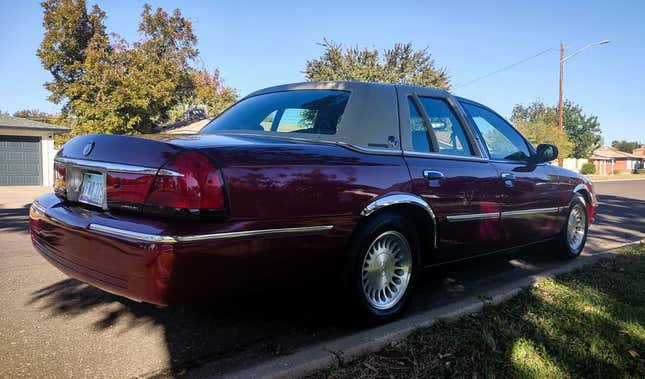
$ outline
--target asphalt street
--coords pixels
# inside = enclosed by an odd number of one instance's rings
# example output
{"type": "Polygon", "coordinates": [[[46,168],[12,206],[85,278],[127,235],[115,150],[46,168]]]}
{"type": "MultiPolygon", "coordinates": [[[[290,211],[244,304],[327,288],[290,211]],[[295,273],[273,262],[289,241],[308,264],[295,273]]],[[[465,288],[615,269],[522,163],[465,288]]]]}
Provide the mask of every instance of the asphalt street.
{"type": "MultiPolygon", "coordinates": [[[[31,200],[48,189],[0,187],[0,377],[107,377],[190,376],[198,372],[193,369],[207,363],[219,373],[225,373],[295,351],[305,346],[350,334],[361,328],[344,323],[342,312],[335,311],[336,299],[333,287],[273,290],[216,304],[162,308],[130,301],[98,290],[66,277],[40,257],[32,247],[27,229],[28,209],[31,200]]],[[[428,270],[406,316],[457,301],[464,297],[487,292],[505,283],[556,267],[562,262],[550,256],[543,245],[428,270]]],[[[645,180],[631,181],[597,182],[596,187],[600,204],[596,223],[590,228],[590,235],[584,254],[593,254],[645,237],[645,180]]]]}

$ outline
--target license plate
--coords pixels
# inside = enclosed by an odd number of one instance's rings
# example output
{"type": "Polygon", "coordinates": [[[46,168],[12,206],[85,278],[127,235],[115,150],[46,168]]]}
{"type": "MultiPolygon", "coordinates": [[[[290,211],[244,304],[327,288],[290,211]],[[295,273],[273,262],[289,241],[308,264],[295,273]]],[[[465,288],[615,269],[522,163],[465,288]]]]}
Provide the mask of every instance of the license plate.
{"type": "Polygon", "coordinates": [[[103,208],[105,201],[105,184],[104,175],[100,174],[84,173],[81,191],[78,201],[103,208]]]}

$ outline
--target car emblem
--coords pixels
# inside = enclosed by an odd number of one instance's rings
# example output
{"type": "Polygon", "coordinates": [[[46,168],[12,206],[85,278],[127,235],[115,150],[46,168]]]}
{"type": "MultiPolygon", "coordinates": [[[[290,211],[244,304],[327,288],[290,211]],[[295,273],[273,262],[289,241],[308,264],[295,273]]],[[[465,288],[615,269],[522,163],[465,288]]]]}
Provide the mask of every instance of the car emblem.
{"type": "Polygon", "coordinates": [[[86,144],[84,148],[83,149],[83,154],[84,156],[88,156],[92,151],[94,147],[95,143],[93,142],[89,142],[91,143],[86,144]]]}

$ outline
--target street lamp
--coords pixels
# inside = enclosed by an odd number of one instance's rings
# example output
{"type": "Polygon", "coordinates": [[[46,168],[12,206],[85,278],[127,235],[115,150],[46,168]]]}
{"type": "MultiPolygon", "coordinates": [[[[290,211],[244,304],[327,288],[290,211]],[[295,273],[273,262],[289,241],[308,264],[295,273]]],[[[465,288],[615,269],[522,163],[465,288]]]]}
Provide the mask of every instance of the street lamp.
{"type": "Polygon", "coordinates": [[[564,46],[564,42],[561,42],[560,49],[560,69],[559,92],[559,102],[558,106],[559,110],[559,126],[562,130],[564,128],[563,121],[563,82],[564,66],[564,62],[585,50],[594,46],[606,44],[610,43],[610,40],[601,40],[601,41],[593,43],[588,44],[569,55],[565,57],[564,46]]]}

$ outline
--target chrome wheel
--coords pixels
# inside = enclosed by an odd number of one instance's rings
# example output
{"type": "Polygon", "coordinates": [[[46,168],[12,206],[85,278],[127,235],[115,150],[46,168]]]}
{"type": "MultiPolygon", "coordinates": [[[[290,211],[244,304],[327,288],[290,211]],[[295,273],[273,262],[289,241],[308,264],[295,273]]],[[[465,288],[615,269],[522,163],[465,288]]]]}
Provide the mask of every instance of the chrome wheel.
{"type": "Polygon", "coordinates": [[[571,251],[577,253],[583,243],[586,231],[586,214],[584,210],[580,204],[575,204],[569,215],[567,229],[567,242],[571,251]]]}
{"type": "Polygon", "coordinates": [[[406,292],[410,279],[412,264],[412,252],[406,239],[401,233],[394,231],[387,231],[377,237],[369,247],[363,261],[361,278],[364,297],[373,308],[380,310],[386,310],[396,305],[406,292]]]}

